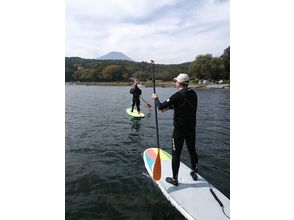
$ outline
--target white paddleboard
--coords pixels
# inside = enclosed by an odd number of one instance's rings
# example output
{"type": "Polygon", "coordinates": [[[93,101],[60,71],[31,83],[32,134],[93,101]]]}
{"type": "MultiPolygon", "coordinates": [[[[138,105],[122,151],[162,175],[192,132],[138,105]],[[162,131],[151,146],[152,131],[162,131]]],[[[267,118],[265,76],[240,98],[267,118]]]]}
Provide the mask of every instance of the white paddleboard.
{"type": "MultiPolygon", "coordinates": [[[[172,173],[171,160],[172,156],[165,151],[160,150],[161,168],[161,179],[158,181],[154,181],[169,201],[189,220],[228,220],[230,215],[230,200],[198,174],[198,180],[194,181],[190,175],[190,168],[181,162],[178,177],[178,187],[164,181],[166,177],[172,177],[172,173]],[[210,188],[213,190],[217,198],[211,193],[210,188]],[[217,199],[219,199],[223,207],[218,203],[217,199]]],[[[146,169],[151,177],[152,177],[154,163],[157,156],[158,148],[149,148],[144,151],[143,157],[146,169]]]]}

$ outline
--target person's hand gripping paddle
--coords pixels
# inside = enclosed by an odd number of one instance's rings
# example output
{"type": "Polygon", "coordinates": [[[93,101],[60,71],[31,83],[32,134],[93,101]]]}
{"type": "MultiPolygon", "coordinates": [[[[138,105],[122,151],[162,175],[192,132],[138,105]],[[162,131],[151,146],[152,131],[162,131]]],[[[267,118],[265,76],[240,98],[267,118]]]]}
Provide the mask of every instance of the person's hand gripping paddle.
{"type": "MultiPolygon", "coordinates": [[[[156,103],[154,99],[155,112],[156,126],[157,144],[158,151],[157,152],[156,158],[153,169],[153,179],[156,180],[160,180],[161,176],[161,169],[160,152],[159,137],[158,126],[157,109],[156,103]]],[[[155,86],[154,66],[154,61],[152,60],[151,59],[152,66],[153,90],[154,93],[156,93],[155,86]]]]}

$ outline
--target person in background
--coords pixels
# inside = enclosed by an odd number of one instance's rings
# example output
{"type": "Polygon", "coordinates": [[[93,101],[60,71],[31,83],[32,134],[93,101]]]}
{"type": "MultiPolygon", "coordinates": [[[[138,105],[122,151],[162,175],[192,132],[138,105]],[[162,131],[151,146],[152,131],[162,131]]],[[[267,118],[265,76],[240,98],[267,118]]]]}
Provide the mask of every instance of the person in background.
{"type": "Polygon", "coordinates": [[[134,84],[132,86],[130,90],[130,94],[134,95],[133,96],[132,101],[132,107],[131,112],[133,112],[134,108],[135,104],[136,106],[138,113],[140,113],[140,95],[142,95],[142,91],[141,90],[138,86],[138,81],[136,80],[134,80],[134,84]]]}
{"type": "Polygon", "coordinates": [[[193,180],[197,181],[198,163],[198,157],[195,146],[196,140],[196,119],[197,103],[198,101],[196,92],[190,88],[188,86],[190,79],[188,75],[184,73],[180,73],[174,80],[176,81],[176,87],[178,91],[172,95],[172,96],[162,103],[160,102],[157,94],[153,93],[152,96],[159,110],[164,111],[171,109],[175,110],[173,120],[174,128],[172,136],[172,169],[173,177],[167,177],[166,180],[169,183],[178,186],[178,175],[180,164],[180,158],[184,142],[185,140],[187,146],[191,161],[191,170],[190,174],[193,180]]]}

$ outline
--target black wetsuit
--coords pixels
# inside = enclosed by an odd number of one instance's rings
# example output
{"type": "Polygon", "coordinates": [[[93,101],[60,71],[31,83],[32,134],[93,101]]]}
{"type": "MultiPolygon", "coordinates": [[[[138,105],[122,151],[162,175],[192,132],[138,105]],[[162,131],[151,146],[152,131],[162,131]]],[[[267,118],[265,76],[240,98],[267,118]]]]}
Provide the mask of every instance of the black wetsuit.
{"type": "Polygon", "coordinates": [[[130,94],[133,94],[132,105],[132,111],[131,109],[132,113],[135,105],[136,105],[137,111],[140,112],[140,96],[142,93],[141,89],[138,88],[138,86],[134,86],[136,87],[130,89],[130,94]]]}
{"type": "Polygon", "coordinates": [[[162,103],[160,103],[159,98],[155,99],[156,104],[159,110],[168,109],[174,109],[174,129],[172,138],[172,162],[173,178],[176,179],[178,178],[178,173],[180,165],[180,157],[182,150],[184,141],[185,139],[191,160],[191,169],[196,172],[197,172],[198,157],[195,146],[196,133],[195,129],[196,125],[196,119],[197,103],[198,101],[196,92],[190,88],[184,88],[174,94],[168,99],[162,103]]]}

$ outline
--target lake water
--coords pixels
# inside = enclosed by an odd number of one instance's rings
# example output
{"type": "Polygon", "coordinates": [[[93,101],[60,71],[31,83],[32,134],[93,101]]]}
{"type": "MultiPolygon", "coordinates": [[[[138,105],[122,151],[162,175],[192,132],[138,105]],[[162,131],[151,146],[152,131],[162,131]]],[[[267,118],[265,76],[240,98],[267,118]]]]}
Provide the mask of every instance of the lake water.
{"type": "MultiPolygon", "coordinates": [[[[155,110],[148,111],[145,103],[141,101],[141,109],[147,116],[140,120],[131,119],[124,110],[130,106],[132,97],[129,93],[129,87],[88,86],[78,85],[65,85],[65,135],[65,171],[66,175],[65,214],[67,220],[90,219],[185,219],[169,202],[146,174],[142,154],[146,148],[156,146],[155,110]]],[[[196,148],[199,156],[199,173],[229,198],[230,196],[230,92],[222,90],[217,91],[203,90],[197,90],[198,99],[196,148]]],[[[173,111],[158,112],[159,134],[161,148],[171,153],[171,138],[173,127],[173,111]]],[[[162,102],[177,90],[173,88],[157,88],[157,93],[162,102]]],[[[154,104],[151,98],[152,88],[142,88],[143,98],[153,106],[154,104]]],[[[180,159],[186,164],[190,164],[189,154],[185,145],[180,159]]]]}

